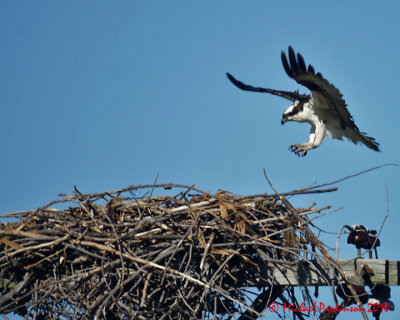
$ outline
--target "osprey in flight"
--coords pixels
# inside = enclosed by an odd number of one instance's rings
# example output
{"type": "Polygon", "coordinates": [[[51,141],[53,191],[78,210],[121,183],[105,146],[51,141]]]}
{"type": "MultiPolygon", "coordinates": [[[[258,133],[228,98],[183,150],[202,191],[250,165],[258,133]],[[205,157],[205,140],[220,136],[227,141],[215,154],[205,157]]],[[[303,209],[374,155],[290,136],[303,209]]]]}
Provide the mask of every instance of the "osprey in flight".
{"type": "Polygon", "coordinates": [[[284,111],[281,122],[282,126],[287,121],[308,122],[311,126],[308,142],[301,144],[293,144],[289,147],[297,156],[305,156],[308,150],[313,149],[318,147],[326,136],[341,140],[344,136],[356,144],[359,142],[376,151],[379,151],[379,144],[373,138],[368,136],[364,133],[360,132],[347,108],[345,103],[339,90],[322,77],[321,73],[315,73],[314,69],[310,64],[307,68],[303,58],[299,53],[297,56],[291,46],[289,46],[289,62],[283,50],[281,53],[282,62],[287,75],[298,83],[305,86],[311,91],[312,95],[300,94],[298,90],[293,92],[284,91],[255,87],[247,85],[237,80],[227,72],[228,77],[233,84],[239,88],[246,91],[262,92],[280,96],[294,102],[284,111]]]}

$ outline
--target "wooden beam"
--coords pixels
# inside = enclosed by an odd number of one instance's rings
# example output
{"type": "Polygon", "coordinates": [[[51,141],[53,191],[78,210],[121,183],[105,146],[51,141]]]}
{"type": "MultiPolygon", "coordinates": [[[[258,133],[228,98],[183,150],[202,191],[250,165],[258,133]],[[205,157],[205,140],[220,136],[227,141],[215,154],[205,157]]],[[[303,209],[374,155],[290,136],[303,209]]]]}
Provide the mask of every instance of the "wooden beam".
{"type": "MultiPolygon", "coordinates": [[[[263,287],[272,285],[309,286],[319,285],[320,286],[326,286],[336,282],[335,272],[333,267],[325,262],[315,260],[291,261],[267,261],[259,263],[255,266],[249,263],[237,269],[233,274],[239,281],[240,285],[244,287],[259,286],[263,287]]],[[[374,275],[370,277],[373,284],[380,284],[392,286],[400,285],[400,261],[396,261],[379,259],[351,259],[347,260],[339,260],[339,265],[349,278],[360,265],[366,264],[374,271],[374,275]]]]}
{"type": "Polygon", "coordinates": [[[349,260],[340,260],[340,264],[345,273],[349,275],[349,276],[353,274],[355,269],[360,266],[366,264],[374,271],[374,275],[371,276],[372,283],[385,285],[394,286],[400,285],[400,281],[399,272],[400,261],[387,260],[379,259],[353,259],[349,260]]]}

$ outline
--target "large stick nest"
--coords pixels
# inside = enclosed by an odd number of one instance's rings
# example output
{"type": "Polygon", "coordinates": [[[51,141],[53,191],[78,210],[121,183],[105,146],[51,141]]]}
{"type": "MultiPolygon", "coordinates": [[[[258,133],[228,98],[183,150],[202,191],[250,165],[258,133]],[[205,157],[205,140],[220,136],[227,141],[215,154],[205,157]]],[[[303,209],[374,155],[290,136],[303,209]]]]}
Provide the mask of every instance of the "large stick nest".
{"type": "MultiPolygon", "coordinates": [[[[15,313],[31,319],[91,319],[95,318],[118,319],[165,319],[214,318],[223,319],[245,317],[255,320],[270,301],[283,296],[286,287],[277,292],[269,291],[262,307],[251,301],[251,295],[244,279],[244,270],[262,278],[260,266],[267,260],[278,261],[307,259],[315,245],[303,228],[311,225],[309,215],[328,208],[295,209],[302,221],[295,220],[289,211],[286,196],[310,192],[295,191],[287,194],[236,196],[221,191],[214,195],[186,186],[170,185],[135,186],[120,190],[98,194],[82,195],[76,188],[73,196],[66,196],[34,211],[24,211],[2,216],[17,219],[0,225],[1,252],[0,263],[0,314],[15,313]],[[66,210],[64,202],[71,205],[66,210]]],[[[296,303],[293,291],[288,289],[289,302],[296,303]]]]}

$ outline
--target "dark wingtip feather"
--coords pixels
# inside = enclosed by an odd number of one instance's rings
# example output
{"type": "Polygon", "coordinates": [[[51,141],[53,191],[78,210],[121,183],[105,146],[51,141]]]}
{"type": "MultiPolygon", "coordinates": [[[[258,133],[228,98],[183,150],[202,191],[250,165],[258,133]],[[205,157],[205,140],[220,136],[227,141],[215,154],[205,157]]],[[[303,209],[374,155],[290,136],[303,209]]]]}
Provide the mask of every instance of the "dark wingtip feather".
{"type": "Polygon", "coordinates": [[[234,85],[243,90],[245,90],[246,85],[239,81],[234,78],[231,74],[227,73],[226,74],[228,78],[234,85]]]}
{"type": "Polygon", "coordinates": [[[290,44],[288,47],[288,52],[290,56],[291,54],[294,55],[294,50],[290,44]]]}
{"type": "Polygon", "coordinates": [[[298,65],[297,63],[295,54],[293,49],[290,45],[289,47],[289,59],[291,67],[291,69],[294,74],[298,73],[299,70],[298,65]]]}
{"type": "Polygon", "coordinates": [[[294,75],[289,65],[285,52],[282,49],[281,54],[281,58],[283,66],[285,70],[285,71],[290,78],[293,78],[294,76],[294,75]]]}
{"type": "Polygon", "coordinates": [[[308,73],[309,72],[313,74],[315,74],[315,71],[313,67],[311,66],[313,65],[309,65],[308,69],[308,73]]]}
{"type": "Polygon", "coordinates": [[[235,85],[240,87],[243,84],[235,78],[229,73],[226,73],[227,76],[230,81],[235,85]]]}
{"type": "Polygon", "coordinates": [[[237,87],[242,90],[247,91],[260,92],[264,92],[264,91],[268,92],[268,90],[266,89],[258,88],[252,87],[254,86],[247,85],[240,81],[234,78],[231,74],[227,73],[226,74],[227,76],[230,81],[237,87]]]}
{"type": "Polygon", "coordinates": [[[299,71],[305,73],[307,72],[307,68],[306,67],[305,62],[302,56],[298,53],[297,55],[297,59],[299,68],[299,71]]]}

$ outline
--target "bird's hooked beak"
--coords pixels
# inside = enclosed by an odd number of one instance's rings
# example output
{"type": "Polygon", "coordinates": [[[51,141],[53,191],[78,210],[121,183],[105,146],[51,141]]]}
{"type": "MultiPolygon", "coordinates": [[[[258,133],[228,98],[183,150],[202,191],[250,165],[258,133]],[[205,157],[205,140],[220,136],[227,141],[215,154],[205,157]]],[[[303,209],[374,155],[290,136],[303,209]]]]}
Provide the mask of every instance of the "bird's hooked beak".
{"type": "Polygon", "coordinates": [[[287,120],[287,118],[286,114],[283,114],[282,117],[281,121],[281,125],[284,125],[287,120]]]}

